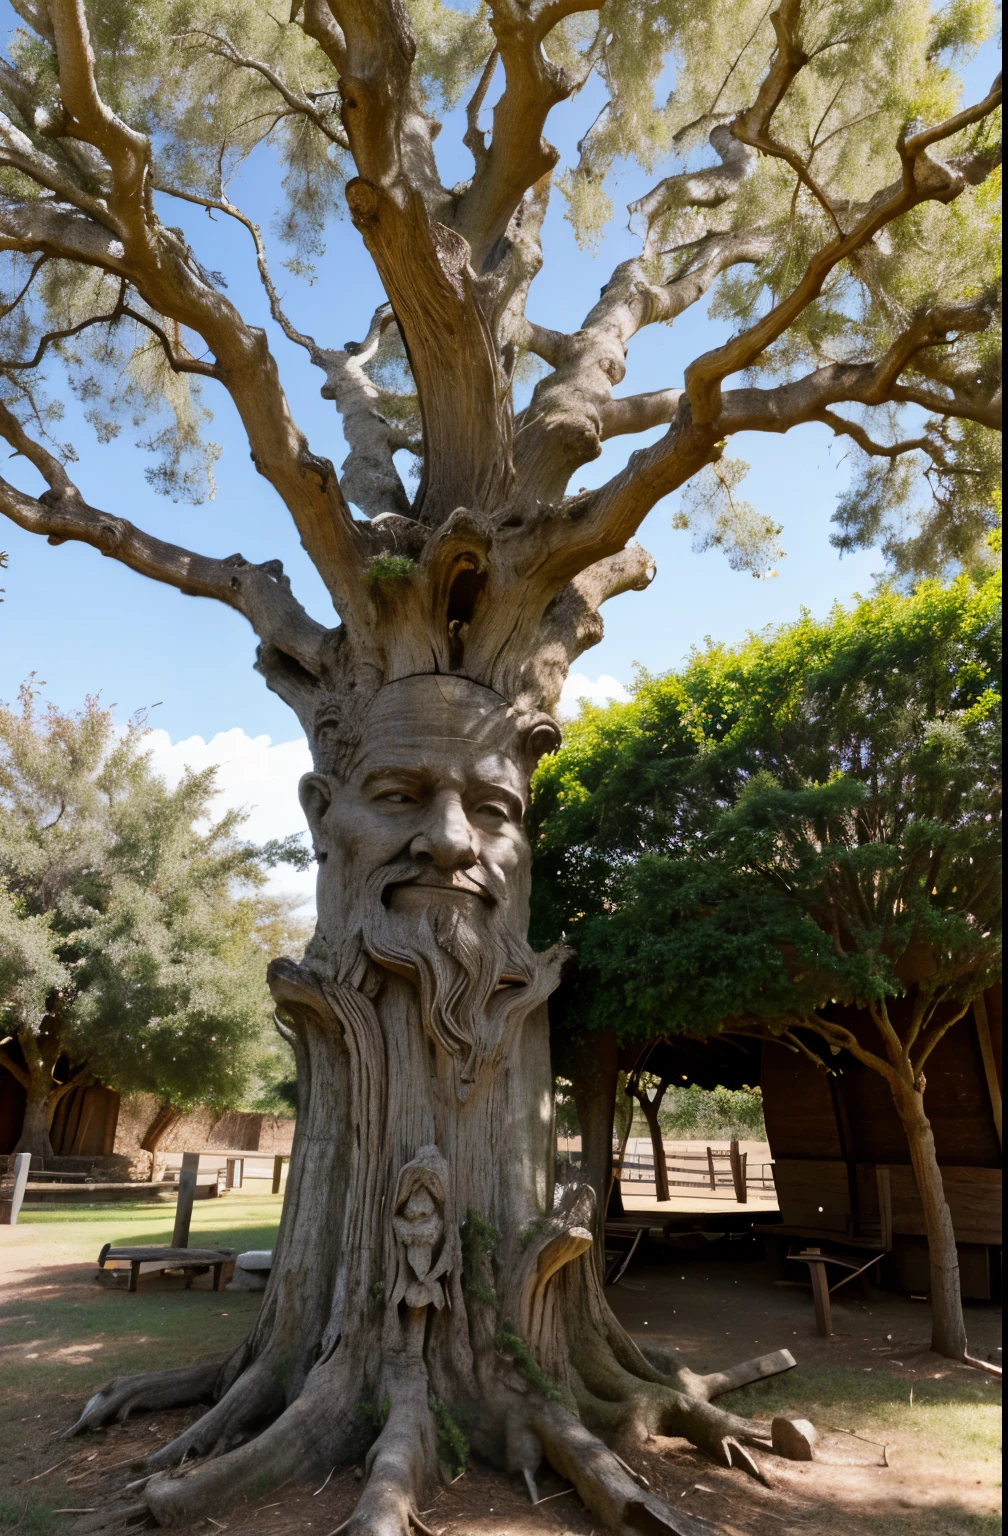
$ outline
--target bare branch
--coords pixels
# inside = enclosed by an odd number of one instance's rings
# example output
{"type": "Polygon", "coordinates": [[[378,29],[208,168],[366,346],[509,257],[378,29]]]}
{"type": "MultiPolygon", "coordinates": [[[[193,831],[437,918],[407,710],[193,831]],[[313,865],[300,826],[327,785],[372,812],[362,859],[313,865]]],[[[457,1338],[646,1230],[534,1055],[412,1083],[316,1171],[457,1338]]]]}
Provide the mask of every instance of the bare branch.
{"type": "Polygon", "coordinates": [[[490,148],[477,158],[476,173],[458,205],[453,224],[471,245],[474,269],[481,271],[528,190],[554,169],[559,153],[541,137],[550,109],[571,94],[577,83],[573,77],[545,57],[541,44],[548,33],[565,15],[599,9],[599,0],[553,0],[531,8],[517,0],[490,0],[490,21],[505,74],[505,87],[494,109],[490,148]]]}
{"type": "MultiPolygon", "coordinates": [[[[671,321],[705,295],[721,273],[736,265],[757,263],[772,249],[773,234],[758,229],[740,233],[710,234],[695,244],[681,270],[665,284],[655,281],[650,264],[639,257],[619,265],[580,329],[555,347],[554,372],[539,383],[520,421],[515,444],[517,495],[546,501],[560,498],[575,467],[597,457],[612,390],[624,378],[626,350],[632,337],[647,324],[671,321]]],[[[627,527],[597,553],[606,555],[624,547],[636,525],[627,527]]]]}
{"type": "Polygon", "coordinates": [[[734,120],[730,131],[737,140],[765,154],[785,161],[795,172],[800,183],[810,190],[841,236],[843,232],[831,201],[813,176],[806,161],[794,151],[774,137],[770,130],[770,121],[790,86],[808,60],[798,40],[798,28],[801,12],[801,0],[784,0],[771,17],[777,41],[777,48],[770,68],[762,84],[755,103],[734,120]]]}
{"type": "Polygon", "coordinates": [[[498,63],[499,53],[496,47],[491,51],[472,96],[466,107],[467,128],[463,138],[464,145],[471,151],[477,169],[487,157],[485,135],[478,127],[478,118],[498,63]]]}
{"type": "Polygon", "coordinates": [[[0,1048],[0,1066],[8,1071],[19,1085],[26,1090],[30,1088],[30,1079],[28,1074],[19,1064],[15,1062],[6,1050],[0,1048]]]}
{"type": "MultiPolygon", "coordinates": [[[[838,237],[813,254],[799,283],[757,323],[722,346],[696,359],[686,370],[685,381],[693,420],[700,425],[710,422],[720,413],[720,382],[729,374],[751,367],[761,355],[818,296],[833,269],[863,248],[884,226],[925,201],[952,202],[968,185],[986,178],[999,155],[967,155],[943,164],[927,157],[928,146],[991,114],[1001,102],[1000,76],[984,101],[925,133],[907,137],[899,147],[904,171],[901,180],[879,191],[862,210],[848,233],[838,237]]],[[[777,57],[759,94],[771,105],[785,85],[786,68],[779,66],[777,57]],[[773,78],[773,89],[766,87],[773,78]]]]}
{"type": "Polygon", "coordinates": [[[630,542],[625,549],[587,568],[574,577],[545,610],[531,653],[537,694],[544,699],[557,699],[573,661],[603,638],[604,626],[599,610],[605,601],[623,592],[645,590],[655,575],[653,558],[635,542],[630,542]]]}
{"type": "Polygon", "coordinates": [[[129,305],[123,304],[121,313],[124,317],[133,319],[136,323],[150,331],[159,342],[172,371],[178,374],[195,375],[220,380],[221,374],[217,366],[191,356],[188,350],[180,351],[166,330],[151,317],[129,305]]]}
{"type": "Polygon", "coordinates": [[[18,305],[28,292],[39,272],[49,259],[43,255],[34,262],[27,280],[19,291],[9,303],[0,304],[0,318],[6,318],[18,305]]]}
{"type": "Polygon", "coordinates": [[[349,149],[349,142],[344,127],[333,122],[330,114],[320,111],[308,96],[292,89],[275,70],[263,61],[243,54],[225,34],[195,27],[178,35],[182,39],[199,39],[201,51],[208,52],[259,76],[272,87],[292,111],[308,120],[331,142],[344,149],[349,149]]]}
{"type": "Polygon", "coordinates": [[[817,414],[817,419],[831,428],[835,436],[848,436],[868,455],[893,459],[914,451],[923,451],[937,462],[944,462],[942,447],[927,436],[899,440],[891,444],[878,442],[858,423],[850,421],[831,410],[825,409],[817,414]]]}
{"type": "Polygon", "coordinates": [[[642,218],[646,225],[646,246],[652,245],[664,219],[672,212],[681,208],[718,208],[734,196],[743,182],[751,174],[756,162],[756,153],[735,137],[727,124],[714,126],[708,139],[722,163],[718,166],[684,173],[664,179],[642,198],[629,205],[630,215],[642,218]]]}
{"type": "Polygon", "coordinates": [[[858,1060],[878,1072],[891,1082],[897,1080],[899,1073],[891,1062],[864,1047],[851,1031],[823,1018],[816,1012],[793,1022],[792,1028],[806,1028],[818,1035],[832,1047],[846,1050],[858,1060]]]}
{"type": "Polygon", "coordinates": [[[315,458],[293,422],[263,330],[249,326],[197,263],[177,233],[159,224],[153,210],[149,146],[145,138],[121,122],[101,101],[94,78],[93,61],[82,0],[54,0],[51,7],[59,57],[61,89],[70,132],[100,150],[112,172],[107,212],[101,222],[43,200],[0,206],[0,247],[68,257],[127,277],[153,311],[200,334],[216,360],[215,375],[228,389],[241,417],[257,468],[274,485],[293,517],[304,544],[341,611],[348,612],[357,596],[365,553],[329,462],[315,458]]]}
{"type": "Polygon", "coordinates": [[[668,389],[609,400],[600,410],[600,438],[605,440],[618,435],[639,433],[672,421],[676,414],[684,392],[676,389],[668,389]]]}
{"type": "Polygon", "coordinates": [[[29,437],[12,413],[0,402],[0,434],[39,471],[51,488],[39,498],[32,497],[0,479],[0,510],[26,531],[44,535],[55,545],[72,539],[87,544],[134,570],[194,596],[213,597],[244,614],[260,638],[280,648],[316,677],[322,675],[325,643],[330,632],[310,618],[291,593],[289,582],[277,560],[255,566],[237,554],[225,560],[205,557],[148,535],[126,520],[88,506],[58,459],[29,437]]]}
{"type": "Polygon", "coordinates": [[[6,115],[0,113],[0,164],[7,165],[33,179],[39,186],[47,189],[63,200],[102,221],[108,221],[109,211],[105,200],[88,194],[65,171],[52,157],[39,150],[23,132],[14,126],[6,115]]]}
{"type": "MultiPolygon", "coordinates": [[[[830,405],[846,402],[880,406],[906,392],[898,384],[900,373],[912,363],[917,354],[956,333],[983,331],[992,323],[992,309],[984,298],[937,306],[918,315],[881,358],[871,363],[828,365],[796,381],[768,389],[742,389],[725,392],[717,424],[721,436],[746,430],[785,431],[805,421],[821,418],[830,405]]],[[[969,403],[936,396],[930,404],[936,413],[946,416],[966,415],[976,420],[983,414],[970,408],[969,403]]]]}
{"type": "Polygon", "coordinates": [[[96,325],[106,324],[113,327],[119,319],[128,318],[149,330],[158,340],[173,371],[182,374],[193,374],[213,378],[219,378],[217,370],[213,365],[194,358],[186,351],[180,352],[168,334],[152,317],[137,310],[125,302],[127,285],[125,279],[121,279],[118,297],[113,309],[107,313],[87,317],[74,325],[45,332],[38,342],[35,353],[31,359],[0,359],[0,372],[30,370],[38,367],[50,345],[69,339],[96,325]]]}
{"type": "Polygon", "coordinates": [[[150,188],[149,183],[150,147],[145,136],[132,129],[103,103],[95,81],[95,59],[91,47],[83,0],[48,0],[58,62],[61,94],[66,116],[66,133],[81,139],[100,151],[112,171],[113,189],[107,216],[120,235],[147,243],[147,216],[150,210],[150,188]]]}
{"type": "Polygon", "coordinates": [[[923,1047],[912,1064],[915,1081],[920,1080],[926,1060],[947,1032],[964,1017],[972,1005],[968,1003],[939,1024],[928,1028],[923,1047]]]}

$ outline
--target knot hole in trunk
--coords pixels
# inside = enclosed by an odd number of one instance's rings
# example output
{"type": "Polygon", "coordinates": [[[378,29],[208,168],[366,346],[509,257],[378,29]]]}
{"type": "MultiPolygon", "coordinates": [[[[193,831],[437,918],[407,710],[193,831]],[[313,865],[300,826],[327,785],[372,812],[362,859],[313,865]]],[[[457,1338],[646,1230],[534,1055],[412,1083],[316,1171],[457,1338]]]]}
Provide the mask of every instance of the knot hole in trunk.
{"type": "Polygon", "coordinates": [[[449,646],[449,663],[453,671],[460,669],[463,662],[465,641],[477,602],[486,584],[487,576],[473,565],[467,564],[461,567],[453,579],[449,590],[446,617],[449,646]]]}

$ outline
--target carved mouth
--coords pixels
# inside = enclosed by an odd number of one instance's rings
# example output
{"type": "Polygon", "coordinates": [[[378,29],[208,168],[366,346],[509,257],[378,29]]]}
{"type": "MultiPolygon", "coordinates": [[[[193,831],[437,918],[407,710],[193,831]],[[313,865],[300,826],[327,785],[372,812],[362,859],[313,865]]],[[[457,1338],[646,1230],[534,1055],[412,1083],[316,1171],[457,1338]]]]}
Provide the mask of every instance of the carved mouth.
{"type": "Polygon", "coordinates": [[[426,871],[421,875],[402,881],[395,881],[386,886],[382,895],[383,905],[393,910],[415,911],[424,909],[437,900],[468,906],[475,900],[489,904],[493,899],[483,886],[462,871],[456,871],[449,875],[426,871]]]}

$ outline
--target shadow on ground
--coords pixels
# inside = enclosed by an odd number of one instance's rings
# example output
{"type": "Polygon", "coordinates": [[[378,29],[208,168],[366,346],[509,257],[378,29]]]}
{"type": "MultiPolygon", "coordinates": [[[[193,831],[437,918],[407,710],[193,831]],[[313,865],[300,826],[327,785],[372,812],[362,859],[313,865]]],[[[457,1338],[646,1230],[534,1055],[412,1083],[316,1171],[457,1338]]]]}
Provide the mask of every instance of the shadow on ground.
{"type": "MultiPolygon", "coordinates": [[[[789,1408],[813,1419],[822,1434],[817,1461],[800,1465],[761,1457],[773,1487],[766,1488],[740,1471],[720,1469],[680,1440],[651,1441],[632,1456],[634,1466],[670,1503],[732,1536],[993,1536],[1000,1528],[1000,1383],[991,1376],[940,1360],[927,1351],[929,1317],[924,1304],[880,1293],[836,1301],[833,1338],[816,1338],[810,1292],[776,1284],[749,1244],[723,1244],[661,1264],[637,1264],[608,1295],[630,1332],[659,1342],[702,1371],[786,1346],[797,1356],[798,1369],[734,1394],[724,1402],[759,1419],[789,1408]]],[[[50,1214],[17,1231],[16,1245],[0,1241],[0,1377],[4,1384],[0,1428],[0,1531],[87,1533],[103,1523],[108,1505],[135,1476],[146,1454],[199,1415],[198,1409],[146,1417],[70,1442],[59,1438],[91,1394],[114,1374],[179,1364],[238,1343],[254,1318],[261,1297],[246,1293],[213,1294],[205,1277],[186,1292],[180,1280],[147,1279],[136,1295],[95,1285],[94,1255],[103,1240],[166,1241],[171,1232],[162,1212],[124,1213],[121,1208],[55,1222],[50,1214]]],[[[422,1517],[429,1529],[452,1536],[532,1536],[537,1533],[601,1534],[565,1481],[548,1473],[540,1479],[541,1505],[530,1507],[523,1483],[472,1465],[454,1485],[434,1491],[422,1517]]],[[[221,1529],[272,1536],[328,1536],[350,1512],[361,1488],[359,1468],[336,1472],[323,1489],[286,1487],[191,1528],[207,1536],[221,1529]]],[[[280,1202],[225,1202],[203,1213],[193,1239],[238,1248],[272,1246],[280,1202]]],[[[972,1306],[966,1315],[972,1350],[1000,1360],[1000,1307],[972,1306]]]]}

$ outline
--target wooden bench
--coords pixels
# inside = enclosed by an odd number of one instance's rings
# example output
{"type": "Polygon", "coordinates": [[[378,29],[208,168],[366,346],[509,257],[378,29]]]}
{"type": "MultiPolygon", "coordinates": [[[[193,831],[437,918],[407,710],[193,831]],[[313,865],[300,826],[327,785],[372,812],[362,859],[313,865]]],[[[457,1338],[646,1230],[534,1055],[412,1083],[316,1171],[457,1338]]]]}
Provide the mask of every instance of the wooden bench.
{"type": "Polygon", "coordinates": [[[179,1247],[127,1247],[115,1248],[106,1243],[100,1251],[97,1262],[100,1269],[104,1269],[107,1262],[128,1262],[130,1266],[129,1292],[136,1293],[142,1267],[147,1273],[180,1270],[187,1273],[186,1289],[190,1287],[195,1276],[213,1269],[213,1291],[220,1292],[234,1273],[236,1255],[234,1250],[198,1249],[179,1247]]]}

